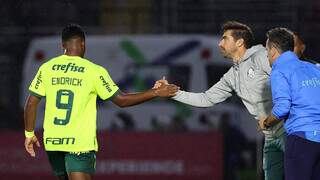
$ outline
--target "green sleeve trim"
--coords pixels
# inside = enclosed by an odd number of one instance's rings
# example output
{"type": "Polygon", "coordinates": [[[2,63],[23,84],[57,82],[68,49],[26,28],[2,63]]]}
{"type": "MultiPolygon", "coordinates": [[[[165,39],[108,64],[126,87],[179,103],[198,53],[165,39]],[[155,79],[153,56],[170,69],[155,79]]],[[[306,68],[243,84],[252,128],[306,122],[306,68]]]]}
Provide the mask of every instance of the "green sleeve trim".
{"type": "Polygon", "coordinates": [[[41,95],[30,90],[29,91],[30,94],[39,98],[45,97],[41,95]]]}
{"type": "Polygon", "coordinates": [[[122,92],[120,90],[119,88],[113,95],[106,99],[111,100],[122,92]]]}

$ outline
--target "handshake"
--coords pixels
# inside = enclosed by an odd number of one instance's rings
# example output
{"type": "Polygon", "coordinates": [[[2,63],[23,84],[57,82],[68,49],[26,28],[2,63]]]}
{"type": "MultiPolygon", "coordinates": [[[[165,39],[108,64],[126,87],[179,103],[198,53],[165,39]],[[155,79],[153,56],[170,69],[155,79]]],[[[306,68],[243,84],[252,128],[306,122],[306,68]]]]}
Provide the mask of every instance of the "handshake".
{"type": "Polygon", "coordinates": [[[157,80],[152,89],[154,90],[157,96],[162,97],[170,97],[175,96],[178,91],[181,88],[173,84],[169,84],[167,80],[166,80],[164,76],[161,80],[157,80]]]}

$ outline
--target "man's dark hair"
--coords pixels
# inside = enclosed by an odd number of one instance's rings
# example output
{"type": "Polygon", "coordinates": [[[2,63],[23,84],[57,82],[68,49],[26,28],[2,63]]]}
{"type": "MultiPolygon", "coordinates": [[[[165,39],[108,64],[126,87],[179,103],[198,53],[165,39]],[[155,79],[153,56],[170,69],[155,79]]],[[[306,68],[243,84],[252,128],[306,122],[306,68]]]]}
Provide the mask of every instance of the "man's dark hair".
{"type": "Polygon", "coordinates": [[[62,33],[62,42],[68,41],[70,39],[75,37],[79,37],[84,39],[85,41],[85,34],[81,26],[76,24],[71,24],[67,25],[67,26],[63,28],[62,33]]]}
{"type": "Polygon", "coordinates": [[[223,33],[229,30],[233,31],[232,32],[231,34],[235,40],[241,39],[241,37],[244,41],[245,48],[249,48],[253,45],[254,41],[254,36],[252,32],[251,28],[246,25],[236,21],[229,21],[225,23],[224,23],[222,27],[222,31],[223,33]]]}
{"type": "Polygon", "coordinates": [[[266,35],[267,35],[268,40],[268,44],[266,44],[270,47],[272,45],[280,51],[281,53],[287,51],[293,51],[294,49],[294,37],[293,32],[286,28],[278,27],[279,28],[274,28],[268,31],[266,35]]]}

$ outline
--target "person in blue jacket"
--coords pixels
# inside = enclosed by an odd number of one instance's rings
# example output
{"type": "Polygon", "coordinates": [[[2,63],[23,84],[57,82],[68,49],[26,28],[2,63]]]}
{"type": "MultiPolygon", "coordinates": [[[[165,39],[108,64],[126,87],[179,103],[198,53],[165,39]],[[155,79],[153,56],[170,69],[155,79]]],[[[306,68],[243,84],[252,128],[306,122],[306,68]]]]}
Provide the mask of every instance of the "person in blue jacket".
{"type": "Polygon", "coordinates": [[[273,106],[271,114],[265,119],[260,119],[259,124],[260,128],[267,129],[279,121],[285,121],[284,126],[287,133],[287,137],[285,145],[285,180],[320,180],[320,68],[311,63],[299,60],[293,51],[294,45],[294,37],[292,32],[285,28],[275,28],[267,31],[267,40],[266,45],[269,61],[272,66],[271,76],[270,76],[272,95],[273,106]]]}

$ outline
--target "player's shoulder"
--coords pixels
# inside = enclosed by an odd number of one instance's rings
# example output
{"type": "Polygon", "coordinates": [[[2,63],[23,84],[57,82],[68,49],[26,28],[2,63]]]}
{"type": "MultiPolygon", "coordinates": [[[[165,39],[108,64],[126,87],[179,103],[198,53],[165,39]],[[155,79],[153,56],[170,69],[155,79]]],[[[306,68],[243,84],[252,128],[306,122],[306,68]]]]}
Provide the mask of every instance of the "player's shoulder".
{"type": "Polygon", "coordinates": [[[108,73],[107,69],[103,66],[99,64],[93,62],[87,59],[83,59],[85,60],[90,73],[90,74],[94,75],[93,74],[97,75],[98,74],[103,74],[108,73]]]}
{"type": "Polygon", "coordinates": [[[54,57],[46,61],[41,65],[40,65],[39,69],[46,70],[48,67],[49,69],[49,66],[57,61],[60,57],[61,56],[56,56],[58,57],[54,57]]]}
{"type": "Polygon", "coordinates": [[[83,58],[81,58],[79,57],[81,61],[81,64],[88,67],[89,68],[96,68],[96,64],[90,60],[86,58],[81,57],[83,58]]]}
{"type": "Polygon", "coordinates": [[[106,71],[106,68],[99,64],[98,64],[91,62],[91,65],[93,69],[97,72],[102,71],[106,71]]]}
{"type": "Polygon", "coordinates": [[[47,66],[58,61],[62,60],[63,59],[63,55],[59,55],[61,56],[57,56],[52,58],[48,60],[44,63],[42,64],[45,66],[47,66]]]}

